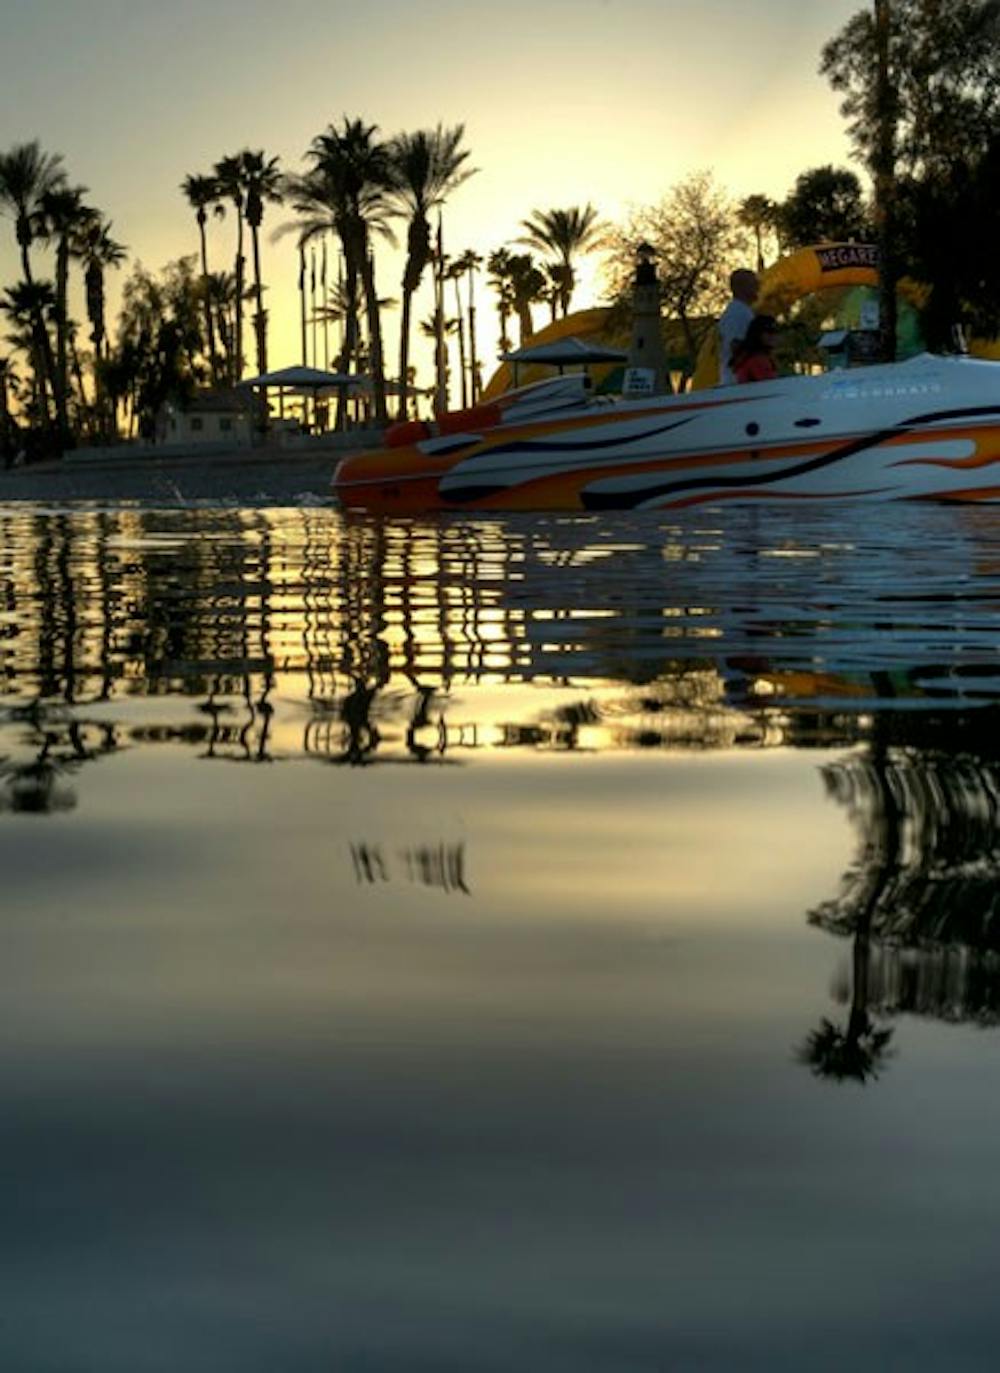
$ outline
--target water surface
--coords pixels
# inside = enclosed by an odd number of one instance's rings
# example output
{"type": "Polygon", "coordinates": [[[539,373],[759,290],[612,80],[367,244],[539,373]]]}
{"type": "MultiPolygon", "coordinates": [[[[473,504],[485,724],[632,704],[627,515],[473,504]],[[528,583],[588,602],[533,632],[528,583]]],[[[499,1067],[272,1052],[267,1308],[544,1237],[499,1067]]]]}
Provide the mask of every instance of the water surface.
{"type": "Polygon", "coordinates": [[[320,507],[288,510],[0,508],[0,860],[2,867],[4,1258],[3,1366],[20,1370],[486,1370],[993,1369],[1000,1205],[994,1162],[1000,1123],[1000,835],[1000,524],[989,511],[883,507],[819,513],[704,510],[676,516],[485,517],[379,522],[320,507]]]}

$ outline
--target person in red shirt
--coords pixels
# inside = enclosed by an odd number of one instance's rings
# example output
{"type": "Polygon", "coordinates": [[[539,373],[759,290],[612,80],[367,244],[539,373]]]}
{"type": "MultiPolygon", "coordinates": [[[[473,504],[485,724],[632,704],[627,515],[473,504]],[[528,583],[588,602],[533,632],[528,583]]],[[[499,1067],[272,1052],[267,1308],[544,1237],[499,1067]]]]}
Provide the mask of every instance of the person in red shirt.
{"type": "Polygon", "coordinates": [[[738,384],[770,380],[779,376],[773,354],[779,336],[777,322],[773,316],[760,314],[754,317],[749,326],[745,338],[734,350],[733,365],[734,374],[738,384]]]}

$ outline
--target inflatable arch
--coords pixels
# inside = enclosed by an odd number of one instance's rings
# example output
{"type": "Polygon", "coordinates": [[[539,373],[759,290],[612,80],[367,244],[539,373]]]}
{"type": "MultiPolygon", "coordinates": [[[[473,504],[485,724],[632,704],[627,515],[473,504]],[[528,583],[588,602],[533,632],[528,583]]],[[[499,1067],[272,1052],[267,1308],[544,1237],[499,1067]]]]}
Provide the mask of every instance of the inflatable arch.
{"type": "MultiPolygon", "coordinates": [[[[779,260],[760,274],[760,293],[754,308],[760,313],[779,315],[804,296],[822,291],[862,286],[878,287],[878,249],[874,245],[851,243],[832,243],[802,248],[779,260]]],[[[718,338],[716,329],[710,329],[702,345],[691,384],[695,390],[716,385],[719,373],[718,338]]],[[[898,284],[898,295],[917,309],[926,302],[929,289],[906,278],[898,284]]]]}

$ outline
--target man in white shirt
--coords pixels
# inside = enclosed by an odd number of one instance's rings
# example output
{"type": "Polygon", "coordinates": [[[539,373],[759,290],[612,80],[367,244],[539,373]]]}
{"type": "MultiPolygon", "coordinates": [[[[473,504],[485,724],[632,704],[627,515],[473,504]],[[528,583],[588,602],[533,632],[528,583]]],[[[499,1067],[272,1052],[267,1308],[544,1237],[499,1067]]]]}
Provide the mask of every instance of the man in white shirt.
{"type": "Polygon", "coordinates": [[[753,305],[759,295],[759,283],[757,275],[749,269],[737,269],[730,276],[731,299],[720,317],[717,325],[719,345],[720,373],[719,385],[731,385],[737,383],[732,368],[732,356],[735,345],[743,341],[750,323],[754,316],[753,305]]]}

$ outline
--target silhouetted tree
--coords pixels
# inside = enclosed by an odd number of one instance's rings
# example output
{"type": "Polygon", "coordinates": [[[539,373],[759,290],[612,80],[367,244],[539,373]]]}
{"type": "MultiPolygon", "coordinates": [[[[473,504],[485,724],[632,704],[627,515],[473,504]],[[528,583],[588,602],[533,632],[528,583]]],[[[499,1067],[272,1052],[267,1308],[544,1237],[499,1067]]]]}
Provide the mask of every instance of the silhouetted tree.
{"type": "Polygon", "coordinates": [[[333,125],[314,139],[307,153],[316,177],[312,186],[327,202],[343,246],[347,275],[360,277],[365,296],[376,420],[382,423],[387,419],[382,338],[372,245],[373,232],[395,241],[388,223],[389,194],[393,184],[392,160],[388,145],[377,139],[378,127],[345,116],[340,127],[333,125]]]}
{"type": "Polygon", "coordinates": [[[236,211],[237,222],[234,264],[235,291],[234,310],[234,340],[230,360],[229,383],[234,386],[241,378],[244,364],[243,339],[243,304],[245,289],[244,225],[245,221],[245,190],[243,178],[242,155],[236,154],[224,158],[215,164],[213,175],[220,207],[224,209],[227,201],[236,211]]]}
{"type": "MultiPolygon", "coordinates": [[[[889,62],[892,74],[898,137],[896,152],[901,170],[908,174],[947,173],[953,163],[984,154],[1000,120],[1000,2],[993,0],[894,0],[887,8],[889,30],[889,62]]],[[[824,46],[820,70],[843,97],[841,110],[848,122],[848,134],[865,165],[875,168],[880,122],[878,103],[878,7],[865,6],[824,46]]]]}
{"type": "Polygon", "coordinates": [[[242,178],[245,195],[246,219],[251,231],[254,270],[255,328],[258,374],[268,371],[267,354],[267,313],[264,309],[260,254],[259,234],[266,202],[280,203],[282,199],[282,181],[278,158],[266,159],[263,151],[255,152],[246,149],[240,156],[242,178]]]}
{"type": "MultiPolygon", "coordinates": [[[[13,218],[24,278],[29,287],[33,282],[30,249],[42,226],[41,208],[44,196],[65,185],[66,178],[61,156],[43,153],[37,140],[24,144],[16,145],[8,152],[0,155],[0,210],[6,210],[13,218]]],[[[55,394],[56,380],[55,360],[47,328],[39,311],[33,318],[32,324],[40,369],[40,391],[42,424],[48,423],[48,390],[55,394]]]]}
{"type": "Polygon", "coordinates": [[[827,165],[805,171],[797,177],[793,190],[779,208],[778,215],[783,239],[788,247],[802,247],[825,242],[864,241],[871,234],[859,178],[851,170],[827,165]]]}
{"type": "Polygon", "coordinates": [[[208,286],[209,277],[206,226],[209,207],[217,204],[219,197],[217,182],[213,176],[189,174],[185,179],[181,188],[191,206],[195,211],[199,234],[202,281],[203,306],[210,365],[213,382],[218,385],[220,377],[213,313],[208,286]]]}
{"type": "Polygon", "coordinates": [[[554,276],[560,308],[564,317],[568,314],[575,283],[574,261],[577,256],[592,250],[602,241],[604,231],[598,219],[598,211],[589,203],[584,206],[544,211],[535,210],[520,226],[526,231],[517,241],[553,258],[556,269],[554,276]]]}
{"type": "Polygon", "coordinates": [[[69,385],[68,362],[70,324],[68,309],[68,285],[70,260],[74,247],[88,226],[97,216],[97,212],[83,203],[87,188],[62,184],[48,190],[40,197],[37,214],[37,228],[40,235],[56,243],[55,301],[56,351],[53,385],[60,446],[64,448],[72,442],[68,417],[68,393],[69,385]]]}
{"type": "Polygon", "coordinates": [[[405,218],[407,225],[407,250],[402,281],[402,315],[400,331],[399,378],[400,387],[398,413],[401,420],[408,414],[408,385],[411,300],[432,257],[430,214],[440,208],[450,194],[474,174],[474,169],[465,166],[470,152],[460,146],[464,137],[464,124],[445,129],[439,124],[435,129],[399,134],[389,144],[391,179],[389,202],[391,209],[405,218]]]}
{"type": "Polygon", "coordinates": [[[739,222],[753,234],[756,252],[756,267],[758,272],[762,272],[765,266],[764,239],[767,234],[777,235],[778,225],[778,207],[772,199],[762,194],[751,194],[740,202],[737,212],[739,222]]]}

